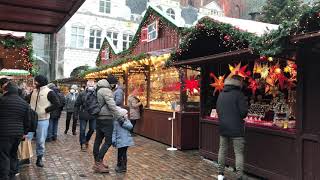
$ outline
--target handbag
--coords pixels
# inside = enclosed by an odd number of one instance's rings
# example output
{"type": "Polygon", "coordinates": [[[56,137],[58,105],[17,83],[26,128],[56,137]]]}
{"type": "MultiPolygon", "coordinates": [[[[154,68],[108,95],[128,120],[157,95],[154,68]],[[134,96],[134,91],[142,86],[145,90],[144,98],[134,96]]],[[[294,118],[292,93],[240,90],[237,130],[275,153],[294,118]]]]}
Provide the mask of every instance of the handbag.
{"type": "Polygon", "coordinates": [[[22,140],[18,147],[18,158],[21,160],[25,159],[29,159],[33,157],[33,153],[31,141],[26,139],[23,142],[22,140]]]}

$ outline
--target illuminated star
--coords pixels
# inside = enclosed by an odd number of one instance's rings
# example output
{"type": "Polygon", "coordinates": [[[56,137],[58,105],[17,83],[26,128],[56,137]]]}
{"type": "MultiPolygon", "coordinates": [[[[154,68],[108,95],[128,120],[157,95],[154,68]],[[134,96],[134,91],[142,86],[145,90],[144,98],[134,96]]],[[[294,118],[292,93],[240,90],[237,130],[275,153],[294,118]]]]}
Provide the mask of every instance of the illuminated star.
{"type": "Polygon", "coordinates": [[[214,79],[214,83],[210,84],[211,86],[215,88],[213,95],[214,94],[217,92],[221,92],[222,91],[224,87],[224,83],[225,75],[221,76],[220,75],[218,79],[213,73],[210,73],[210,76],[214,79]]]}

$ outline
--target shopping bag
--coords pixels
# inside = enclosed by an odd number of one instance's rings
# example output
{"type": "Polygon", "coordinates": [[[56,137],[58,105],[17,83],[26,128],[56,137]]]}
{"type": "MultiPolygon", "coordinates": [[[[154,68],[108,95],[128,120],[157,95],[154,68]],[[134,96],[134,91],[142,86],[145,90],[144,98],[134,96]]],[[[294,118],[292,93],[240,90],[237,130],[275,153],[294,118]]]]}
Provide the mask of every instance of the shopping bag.
{"type": "Polygon", "coordinates": [[[23,142],[22,140],[18,148],[18,158],[21,160],[25,159],[29,159],[29,158],[33,157],[33,154],[31,141],[27,140],[24,140],[23,142]]]}

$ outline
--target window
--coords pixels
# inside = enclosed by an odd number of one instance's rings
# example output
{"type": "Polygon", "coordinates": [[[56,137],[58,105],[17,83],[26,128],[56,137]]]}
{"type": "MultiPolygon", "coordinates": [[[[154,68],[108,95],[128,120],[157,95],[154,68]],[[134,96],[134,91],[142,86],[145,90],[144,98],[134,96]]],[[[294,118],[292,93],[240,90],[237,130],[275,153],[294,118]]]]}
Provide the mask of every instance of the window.
{"type": "Polygon", "coordinates": [[[116,32],[107,32],[107,37],[109,37],[112,41],[115,47],[117,48],[118,44],[118,33],[116,32]]]}
{"type": "Polygon", "coordinates": [[[72,27],[71,32],[71,47],[78,48],[83,48],[84,42],[84,27],[72,27]]]}
{"type": "Polygon", "coordinates": [[[170,8],[166,11],[167,13],[167,15],[173,18],[174,20],[175,18],[175,13],[173,9],[171,8],[170,8]]]}
{"type": "Polygon", "coordinates": [[[109,0],[100,0],[99,9],[100,12],[104,13],[108,13],[109,15],[111,8],[111,1],[109,0]]]}
{"type": "Polygon", "coordinates": [[[131,42],[132,42],[133,36],[129,34],[123,34],[123,50],[128,49],[131,42]]]}
{"type": "Polygon", "coordinates": [[[157,21],[153,22],[152,24],[148,25],[148,42],[150,42],[158,38],[158,34],[157,27],[158,29],[157,25],[157,21]]]}
{"type": "Polygon", "coordinates": [[[101,45],[101,30],[90,29],[90,35],[89,44],[89,48],[91,48],[100,49],[101,45]]]}

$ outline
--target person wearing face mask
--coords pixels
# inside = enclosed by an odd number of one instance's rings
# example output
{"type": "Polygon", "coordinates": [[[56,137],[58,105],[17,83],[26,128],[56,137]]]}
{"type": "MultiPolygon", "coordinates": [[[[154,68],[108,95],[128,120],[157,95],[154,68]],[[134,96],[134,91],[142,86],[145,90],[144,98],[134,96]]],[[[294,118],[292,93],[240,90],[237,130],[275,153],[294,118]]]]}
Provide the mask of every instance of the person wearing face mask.
{"type": "Polygon", "coordinates": [[[88,112],[88,108],[86,107],[94,106],[94,102],[90,102],[90,99],[95,98],[96,98],[95,83],[94,81],[89,80],[87,83],[86,89],[80,93],[75,103],[74,114],[74,118],[78,119],[79,116],[80,122],[80,134],[79,138],[81,151],[85,152],[88,148],[91,137],[94,132],[96,125],[96,117],[88,112]],[[89,129],[87,133],[86,132],[87,124],[89,124],[89,129]]]}
{"type": "Polygon", "coordinates": [[[72,117],[74,112],[75,103],[78,96],[79,95],[77,89],[78,91],[78,86],[76,85],[72,85],[70,91],[67,95],[65,99],[66,99],[66,109],[67,113],[66,122],[66,128],[64,133],[67,134],[68,132],[71,119],[72,118],[73,118],[72,131],[73,135],[76,135],[76,131],[77,119],[72,117]]]}
{"type": "Polygon", "coordinates": [[[44,167],[42,159],[44,155],[45,151],[45,143],[47,136],[49,124],[50,113],[57,109],[61,106],[59,98],[54,91],[47,87],[48,81],[46,77],[42,75],[39,75],[34,78],[35,82],[34,83],[35,88],[31,94],[30,103],[32,109],[37,112],[38,116],[38,123],[36,133],[36,150],[37,158],[36,165],[39,167],[44,167]]]}

